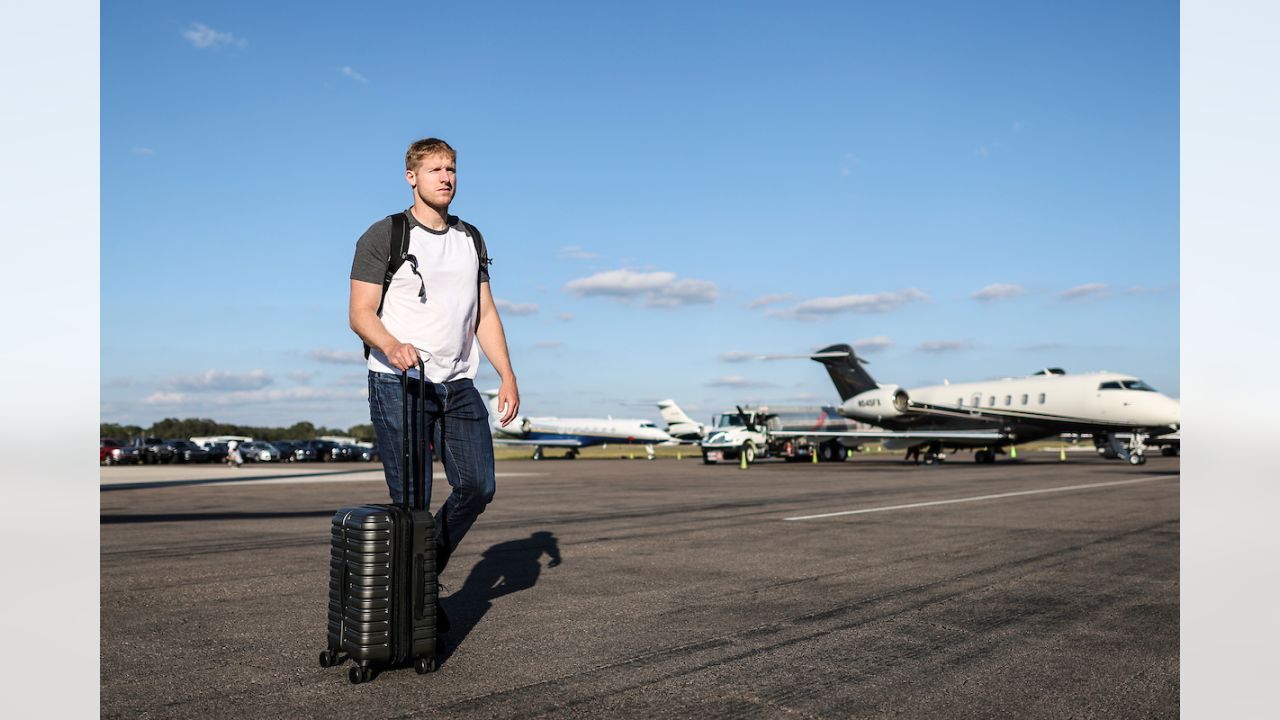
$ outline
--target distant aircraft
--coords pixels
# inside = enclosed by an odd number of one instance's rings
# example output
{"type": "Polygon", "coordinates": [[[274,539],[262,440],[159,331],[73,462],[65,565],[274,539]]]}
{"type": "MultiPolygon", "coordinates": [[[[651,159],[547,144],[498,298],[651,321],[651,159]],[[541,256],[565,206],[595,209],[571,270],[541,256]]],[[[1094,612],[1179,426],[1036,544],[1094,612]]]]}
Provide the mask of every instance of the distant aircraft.
{"type": "Polygon", "coordinates": [[[674,442],[674,438],[650,421],[642,419],[530,417],[520,416],[504,427],[496,421],[502,414],[497,405],[497,391],[482,392],[489,400],[489,414],[494,444],[533,446],[533,460],[542,460],[544,448],[568,448],[567,458],[575,458],[582,447],[609,444],[644,444],[648,459],[655,457],[653,445],[674,442]]]}
{"type": "Polygon", "coordinates": [[[938,461],[945,447],[976,449],[975,462],[990,462],[1009,445],[1072,432],[1092,434],[1101,455],[1143,465],[1148,439],[1173,434],[1180,428],[1180,404],[1134,376],[1109,372],[1069,375],[1059,368],[1044,369],[1030,376],[972,383],[936,385],[905,390],[898,386],[875,383],[849,344],[836,344],[807,356],[825,366],[843,402],[837,409],[842,416],[880,426],[884,431],[794,432],[794,436],[883,439],[889,449],[924,448],[924,462],[938,461]]]}
{"type": "Polygon", "coordinates": [[[673,399],[665,399],[657,403],[662,418],[667,423],[666,432],[681,442],[696,443],[706,435],[707,430],[704,424],[698,423],[688,416],[676,403],[673,399]]]}

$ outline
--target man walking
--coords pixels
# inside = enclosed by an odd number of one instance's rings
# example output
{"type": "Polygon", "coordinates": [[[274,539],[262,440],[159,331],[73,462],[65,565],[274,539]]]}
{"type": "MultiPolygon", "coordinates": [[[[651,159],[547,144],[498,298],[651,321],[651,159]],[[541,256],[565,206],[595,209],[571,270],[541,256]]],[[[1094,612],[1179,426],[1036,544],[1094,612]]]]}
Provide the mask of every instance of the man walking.
{"type": "MultiPolygon", "coordinates": [[[[453,490],[435,516],[437,570],[442,573],[454,549],[495,494],[494,458],[487,409],[473,382],[480,362],[476,341],[501,378],[498,401],[503,426],[519,414],[519,391],[509,359],[503,327],[490,288],[486,245],[475,227],[447,213],[456,191],[456,152],[445,141],[430,137],[412,143],[405,156],[406,180],[412,190],[413,204],[406,212],[377,221],[358,239],[350,276],[349,326],[367,345],[370,414],[384,462],[384,473],[392,503],[413,489],[410,478],[402,477],[403,437],[401,372],[407,368],[415,379],[419,358],[424,363],[427,387],[423,398],[417,382],[410,382],[409,411],[411,437],[419,437],[417,402],[425,403],[429,436],[453,490]]],[[[411,473],[425,470],[427,503],[431,493],[431,457],[418,458],[417,443],[411,442],[411,473]]],[[[449,627],[442,612],[437,619],[443,632],[449,627]]]]}

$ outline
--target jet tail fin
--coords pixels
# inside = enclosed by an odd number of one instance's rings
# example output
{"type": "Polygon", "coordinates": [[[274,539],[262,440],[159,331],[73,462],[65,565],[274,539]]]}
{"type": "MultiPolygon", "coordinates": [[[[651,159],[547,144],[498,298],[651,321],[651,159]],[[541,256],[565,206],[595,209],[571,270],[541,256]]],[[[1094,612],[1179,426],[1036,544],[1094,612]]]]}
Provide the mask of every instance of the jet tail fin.
{"type": "Polygon", "coordinates": [[[662,400],[657,403],[662,419],[669,425],[684,423],[694,424],[694,420],[687,415],[676,403],[673,399],[662,400]]]}
{"type": "Polygon", "coordinates": [[[864,361],[858,357],[851,346],[847,344],[837,344],[825,348],[812,355],[811,359],[823,364],[826,368],[842,400],[846,400],[868,390],[875,389],[878,385],[862,365],[864,361]]]}

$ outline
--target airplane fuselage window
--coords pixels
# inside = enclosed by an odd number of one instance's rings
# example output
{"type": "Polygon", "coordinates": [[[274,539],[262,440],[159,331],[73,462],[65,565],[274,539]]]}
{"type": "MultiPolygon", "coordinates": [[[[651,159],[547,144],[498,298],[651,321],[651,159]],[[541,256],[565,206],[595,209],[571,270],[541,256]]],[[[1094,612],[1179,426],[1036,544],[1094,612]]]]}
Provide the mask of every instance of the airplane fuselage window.
{"type": "Polygon", "coordinates": [[[1011,395],[1007,395],[1005,396],[1004,405],[1009,407],[1012,403],[1012,397],[1011,395]]]}
{"type": "Polygon", "coordinates": [[[1021,404],[1023,405],[1027,405],[1029,400],[1029,396],[1027,394],[1023,394],[1021,397],[1021,404]]]}
{"type": "Polygon", "coordinates": [[[996,405],[997,397],[993,395],[994,396],[990,396],[988,405],[990,406],[988,407],[993,407],[996,405]]]}
{"type": "Polygon", "coordinates": [[[957,402],[957,406],[961,407],[964,405],[963,398],[958,398],[957,402]]]}
{"type": "Polygon", "coordinates": [[[1044,404],[1046,400],[1046,394],[1044,393],[1040,393],[1039,396],[1038,400],[1039,404],[1044,404]]]}

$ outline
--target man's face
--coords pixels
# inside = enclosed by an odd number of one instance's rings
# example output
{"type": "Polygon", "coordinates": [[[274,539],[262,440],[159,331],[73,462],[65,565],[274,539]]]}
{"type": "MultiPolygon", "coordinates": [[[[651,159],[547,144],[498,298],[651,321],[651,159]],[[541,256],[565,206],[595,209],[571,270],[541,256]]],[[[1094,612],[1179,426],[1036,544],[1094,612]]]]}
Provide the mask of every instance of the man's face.
{"type": "Polygon", "coordinates": [[[452,201],[456,187],[456,163],[446,154],[441,153],[424,156],[416,170],[406,170],[406,179],[424,203],[433,208],[446,209],[452,201]]]}

